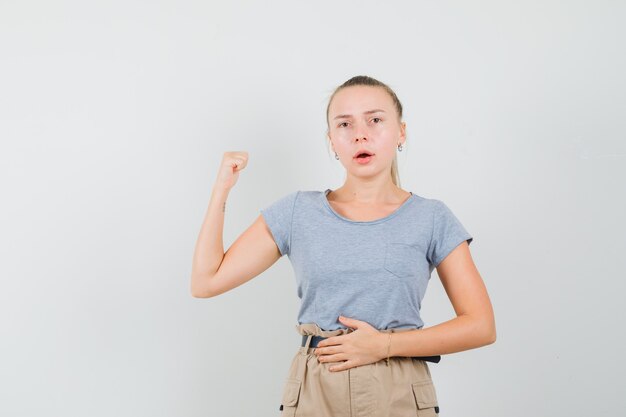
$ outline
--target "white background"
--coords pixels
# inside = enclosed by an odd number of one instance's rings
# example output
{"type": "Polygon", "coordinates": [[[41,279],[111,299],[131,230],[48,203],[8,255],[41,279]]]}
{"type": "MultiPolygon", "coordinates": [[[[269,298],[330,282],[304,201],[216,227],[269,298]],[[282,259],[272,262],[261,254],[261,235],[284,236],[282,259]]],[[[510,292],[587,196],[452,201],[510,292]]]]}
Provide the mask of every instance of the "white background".
{"type": "MultiPolygon", "coordinates": [[[[618,1],[408,1],[274,2],[140,1],[0,1],[0,416],[262,416],[278,416],[285,374],[301,339],[295,330],[298,306],[293,271],[286,257],[252,281],[214,299],[193,299],[189,290],[192,253],[223,151],[247,150],[251,159],[227,201],[225,248],[259,215],[259,210],[289,192],[340,187],[344,171],[325,142],[325,108],[332,89],[354,75],[367,74],[391,85],[404,105],[408,142],[399,159],[402,189],[446,202],[474,237],[471,250],[495,309],[498,339],[494,345],[449,355],[431,367],[443,417],[617,415],[626,408],[624,344],[626,123],[625,3],[618,1]]],[[[427,327],[455,317],[435,272],[421,310],[427,327]]]]}

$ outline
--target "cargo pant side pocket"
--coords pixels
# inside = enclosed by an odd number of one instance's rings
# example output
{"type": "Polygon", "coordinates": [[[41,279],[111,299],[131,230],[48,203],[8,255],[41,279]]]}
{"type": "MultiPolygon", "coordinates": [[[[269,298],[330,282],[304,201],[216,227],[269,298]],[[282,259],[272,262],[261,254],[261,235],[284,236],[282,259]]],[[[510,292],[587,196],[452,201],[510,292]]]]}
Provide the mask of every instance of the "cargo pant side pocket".
{"type": "Polygon", "coordinates": [[[412,383],[412,388],[417,407],[417,417],[437,417],[439,412],[439,406],[434,385],[432,380],[421,381],[412,383]]]}
{"type": "Polygon", "coordinates": [[[302,382],[300,380],[293,378],[287,378],[284,388],[282,397],[281,410],[281,417],[294,417],[298,402],[300,393],[301,386],[302,382]]]}

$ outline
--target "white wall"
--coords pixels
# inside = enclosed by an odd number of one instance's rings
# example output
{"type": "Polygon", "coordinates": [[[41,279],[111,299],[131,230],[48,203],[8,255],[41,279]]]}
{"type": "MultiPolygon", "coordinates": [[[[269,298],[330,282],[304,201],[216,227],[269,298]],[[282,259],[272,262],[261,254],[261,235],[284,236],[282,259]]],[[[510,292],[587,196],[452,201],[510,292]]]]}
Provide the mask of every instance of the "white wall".
{"type": "MultiPolygon", "coordinates": [[[[624,409],[624,318],[626,131],[625,3],[617,1],[436,2],[426,1],[260,2],[146,1],[0,1],[0,8],[0,376],[0,416],[277,416],[285,376],[300,339],[295,330],[298,305],[290,263],[286,257],[256,279],[215,299],[192,299],[189,289],[192,252],[223,151],[248,150],[250,159],[227,203],[225,247],[255,219],[260,209],[291,190],[335,188],[341,185],[344,171],[325,145],[325,108],[332,89],[354,75],[367,74],[391,85],[404,105],[409,137],[400,159],[402,188],[447,202],[475,238],[471,249],[495,307],[498,341],[484,348],[447,355],[431,367],[443,416],[577,416],[615,414],[624,409]]],[[[432,279],[422,311],[427,327],[452,318],[454,313],[438,279],[432,279]]]]}

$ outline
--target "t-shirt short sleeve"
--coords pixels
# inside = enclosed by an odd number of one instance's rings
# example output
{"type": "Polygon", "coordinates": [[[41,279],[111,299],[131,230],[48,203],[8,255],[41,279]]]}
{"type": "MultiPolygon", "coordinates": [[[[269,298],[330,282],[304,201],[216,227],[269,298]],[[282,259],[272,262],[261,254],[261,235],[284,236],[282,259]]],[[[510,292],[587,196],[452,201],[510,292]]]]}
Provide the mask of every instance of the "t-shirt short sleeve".
{"type": "Polygon", "coordinates": [[[433,228],[431,241],[428,250],[427,256],[432,268],[436,268],[443,259],[454,249],[464,241],[471,243],[473,238],[468,232],[459,220],[445,203],[439,200],[435,200],[435,204],[433,216],[433,228]]]}
{"type": "Polygon", "coordinates": [[[290,253],[290,242],[293,214],[295,204],[299,191],[295,191],[282,197],[260,211],[271,232],[280,252],[281,256],[290,253]]]}

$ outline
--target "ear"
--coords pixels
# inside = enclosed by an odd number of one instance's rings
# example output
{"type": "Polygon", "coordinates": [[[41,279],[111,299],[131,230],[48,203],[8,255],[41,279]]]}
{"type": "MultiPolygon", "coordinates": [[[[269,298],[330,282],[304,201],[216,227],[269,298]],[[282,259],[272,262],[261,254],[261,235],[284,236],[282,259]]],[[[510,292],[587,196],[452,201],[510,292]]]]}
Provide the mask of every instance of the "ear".
{"type": "Polygon", "coordinates": [[[401,124],[400,134],[399,139],[401,144],[404,144],[406,141],[406,122],[403,121],[401,124]]]}

